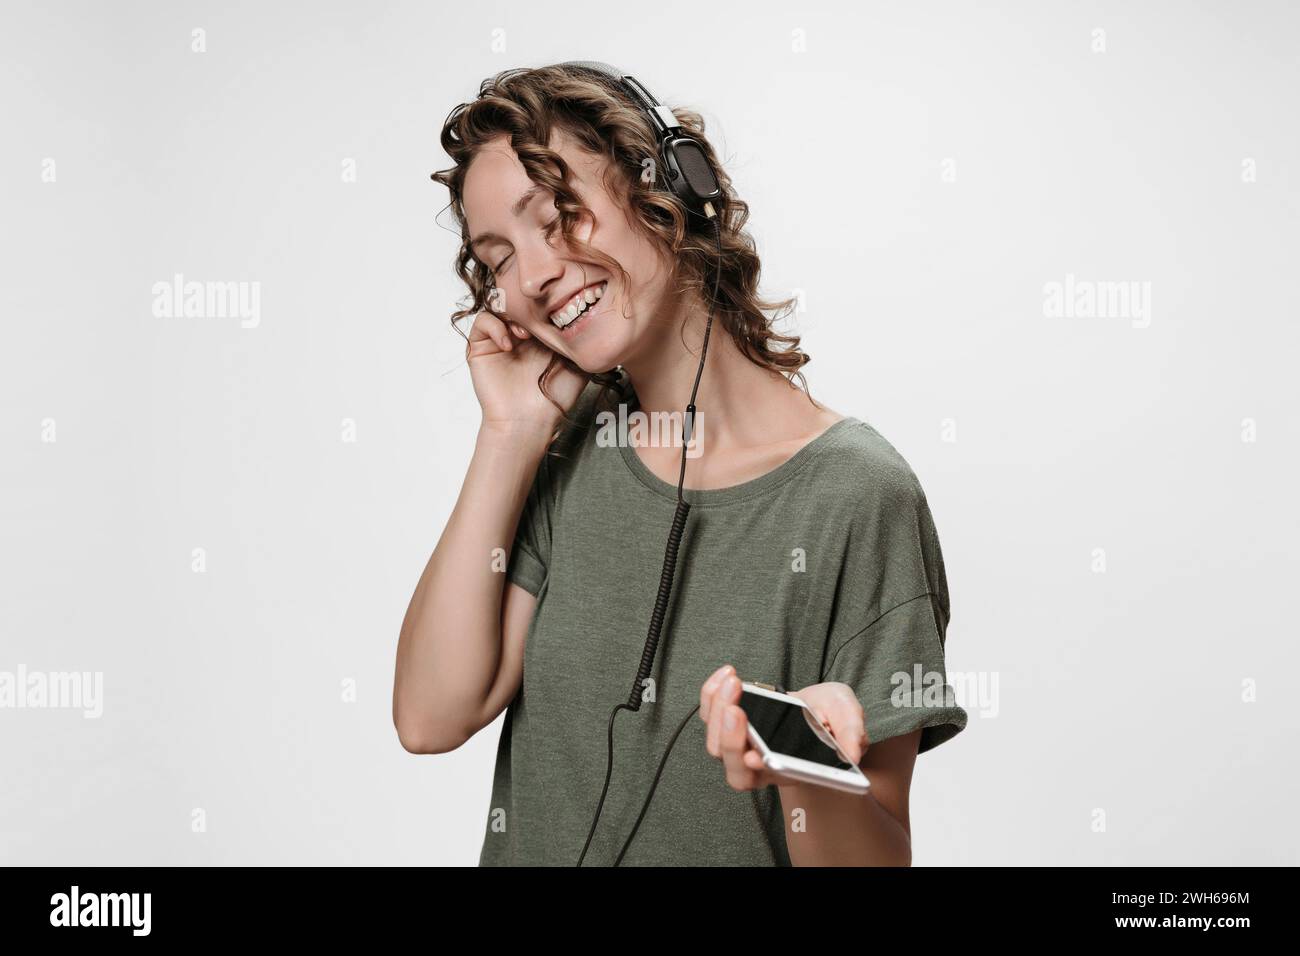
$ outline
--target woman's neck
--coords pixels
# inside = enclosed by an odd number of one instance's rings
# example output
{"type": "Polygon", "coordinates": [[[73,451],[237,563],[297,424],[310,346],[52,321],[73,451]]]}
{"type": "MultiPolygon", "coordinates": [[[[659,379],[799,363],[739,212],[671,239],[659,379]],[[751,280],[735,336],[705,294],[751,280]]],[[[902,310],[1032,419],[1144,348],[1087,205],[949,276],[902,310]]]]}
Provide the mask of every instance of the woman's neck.
{"type": "MultiPolygon", "coordinates": [[[[779,373],[760,367],[746,357],[716,318],[709,339],[708,352],[695,403],[709,444],[713,451],[788,441],[822,429],[841,416],[811,403],[806,395],[779,373]]],[[[652,354],[624,366],[637,396],[639,407],[646,412],[684,412],[699,365],[700,348],[703,338],[704,320],[689,322],[683,335],[674,330],[662,339],[662,346],[652,354]]]]}

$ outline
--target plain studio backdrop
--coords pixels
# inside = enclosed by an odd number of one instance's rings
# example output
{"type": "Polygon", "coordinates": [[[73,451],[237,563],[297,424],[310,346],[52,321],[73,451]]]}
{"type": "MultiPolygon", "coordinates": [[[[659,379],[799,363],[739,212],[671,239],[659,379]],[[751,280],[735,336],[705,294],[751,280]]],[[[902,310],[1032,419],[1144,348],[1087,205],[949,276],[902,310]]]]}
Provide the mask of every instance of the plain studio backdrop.
{"type": "Polygon", "coordinates": [[[803,334],[814,396],[876,426],[911,463],[929,494],[953,594],[946,662],[971,722],[955,740],[918,759],[912,798],[916,864],[1297,864],[1296,653],[1297,413],[1300,15],[1286,4],[1003,3],[666,3],[644,8],[524,3],[7,3],[0,40],[3,344],[0,348],[0,673],[102,675],[101,716],[55,707],[0,708],[0,860],[24,864],[475,864],[486,819],[499,720],[453,754],[413,757],[400,748],[390,714],[396,636],[413,587],[455,501],[479,416],[451,314],[464,290],[450,271],[458,240],[433,170],[450,165],[436,138],[446,114],[498,70],[580,58],[610,61],[642,79],[667,104],[697,108],[751,212],[767,294],[800,296],[801,310],[782,326],[803,334]],[[167,315],[165,286],[181,281],[239,283],[257,310],[167,315]]]}

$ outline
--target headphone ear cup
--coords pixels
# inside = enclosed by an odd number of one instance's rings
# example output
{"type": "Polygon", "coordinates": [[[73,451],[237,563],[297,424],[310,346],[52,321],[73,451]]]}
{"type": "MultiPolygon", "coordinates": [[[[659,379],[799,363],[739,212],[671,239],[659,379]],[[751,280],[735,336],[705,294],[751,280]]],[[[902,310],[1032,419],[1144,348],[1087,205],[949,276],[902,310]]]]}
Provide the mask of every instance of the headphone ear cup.
{"type": "Polygon", "coordinates": [[[676,137],[664,144],[665,175],[672,191],[693,211],[702,212],[704,203],[718,199],[721,195],[721,188],[711,164],[697,141],[686,137],[676,137]]]}

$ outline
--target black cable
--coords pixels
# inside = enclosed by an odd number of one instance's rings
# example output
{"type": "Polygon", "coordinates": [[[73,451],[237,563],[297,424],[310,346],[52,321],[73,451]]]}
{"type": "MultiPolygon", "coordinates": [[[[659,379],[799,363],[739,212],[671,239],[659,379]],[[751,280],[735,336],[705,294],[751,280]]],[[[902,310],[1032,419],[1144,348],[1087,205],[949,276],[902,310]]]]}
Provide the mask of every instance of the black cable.
{"type": "Polygon", "coordinates": [[[639,815],[615,861],[614,866],[619,866],[637,832],[650,804],[656,788],[672,749],[686,724],[701,709],[698,703],[686,716],[679,725],[662,757],[650,789],[643,804],[639,815]]]}
{"type": "Polygon", "coordinates": [[[626,706],[633,711],[639,711],[643,686],[652,669],[660,638],[660,632],[671,592],[679,547],[690,508],[690,504],[679,498],[670,529],[659,586],[646,642],[636,676],[626,706]]]}
{"type": "MultiPolygon", "coordinates": [[[[640,710],[642,688],[652,670],[660,639],[660,632],[671,594],[679,547],[691,505],[682,498],[687,457],[687,447],[694,431],[696,408],[695,402],[704,367],[714,316],[722,267],[722,244],[720,223],[711,203],[705,203],[705,213],[713,223],[718,253],[713,293],[711,297],[699,362],[684,420],[682,454],[676,498],[676,508],[669,534],[659,586],[642,657],[627,702],[617,705],[611,713],[608,728],[608,747],[606,780],[587,839],[577,865],[581,866],[596,829],[612,774],[614,720],[620,708],[635,712],[640,710]]],[[[669,743],[641,812],[618,857],[620,861],[636,832],[653,796],[661,773],[674,744],[687,723],[684,719],[669,743]]]]}
{"type": "Polygon", "coordinates": [[[581,866],[591,842],[607,794],[612,772],[613,746],[613,726],[615,717],[620,709],[624,709],[626,705],[620,704],[612,710],[609,721],[607,735],[608,740],[607,763],[607,771],[604,784],[594,819],[585,844],[576,866],[581,866]]]}
{"type": "Polygon", "coordinates": [[[718,250],[718,261],[715,273],[715,283],[701,349],[700,359],[684,418],[682,453],[676,494],[677,502],[666,548],[659,588],[642,657],[627,704],[632,711],[639,711],[643,684],[650,676],[660,639],[660,631],[670,597],[680,543],[691,505],[682,498],[687,458],[687,446],[694,432],[696,409],[695,402],[706,359],[720,279],[722,249],[720,224],[710,204],[705,205],[714,226],[718,250]]]}

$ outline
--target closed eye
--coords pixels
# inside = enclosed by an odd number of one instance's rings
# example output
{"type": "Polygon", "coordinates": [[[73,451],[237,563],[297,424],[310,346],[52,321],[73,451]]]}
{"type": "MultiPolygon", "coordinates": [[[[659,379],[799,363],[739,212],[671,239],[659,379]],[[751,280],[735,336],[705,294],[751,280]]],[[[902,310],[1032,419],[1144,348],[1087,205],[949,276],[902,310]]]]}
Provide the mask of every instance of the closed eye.
{"type": "MultiPolygon", "coordinates": [[[[490,271],[496,275],[500,275],[504,267],[513,257],[513,252],[505,257],[495,266],[489,266],[490,271]]],[[[543,231],[548,235],[548,241],[554,229],[559,220],[559,216],[556,217],[542,226],[543,231]]]]}

